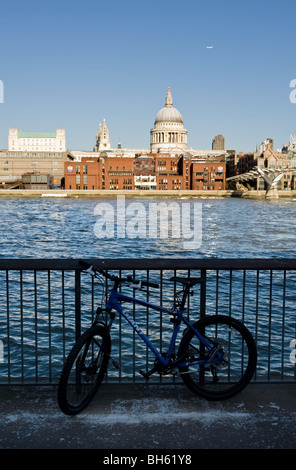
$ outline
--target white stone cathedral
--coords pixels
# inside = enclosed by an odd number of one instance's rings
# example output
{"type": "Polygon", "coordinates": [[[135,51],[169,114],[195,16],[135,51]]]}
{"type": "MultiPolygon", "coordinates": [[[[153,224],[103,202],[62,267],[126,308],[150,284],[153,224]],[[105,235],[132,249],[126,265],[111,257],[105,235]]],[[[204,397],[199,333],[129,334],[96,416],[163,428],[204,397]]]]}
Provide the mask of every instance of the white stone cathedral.
{"type": "MultiPolygon", "coordinates": [[[[150,149],[138,149],[146,152],[157,153],[183,153],[187,148],[187,131],[184,127],[183,120],[181,114],[173,105],[172,96],[169,84],[166,96],[165,106],[157,113],[154,124],[154,128],[150,132],[150,149]]],[[[103,124],[100,123],[96,138],[96,142],[93,150],[97,152],[111,149],[108,129],[104,118],[103,124]]]]}
{"type": "Polygon", "coordinates": [[[111,146],[109,132],[105,118],[102,125],[100,122],[96,138],[96,140],[93,152],[85,152],[71,151],[75,159],[79,159],[83,156],[91,156],[108,150],[108,156],[120,156],[133,157],[137,154],[154,153],[165,153],[177,156],[187,152],[192,155],[204,158],[225,154],[225,150],[195,150],[191,148],[188,149],[187,140],[188,133],[184,126],[182,115],[173,105],[171,90],[169,84],[165,102],[165,106],[160,109],[155,117],[154,126],[150,131],[150,148],[121,148],[120,144],[115,148],[111,146]]]}

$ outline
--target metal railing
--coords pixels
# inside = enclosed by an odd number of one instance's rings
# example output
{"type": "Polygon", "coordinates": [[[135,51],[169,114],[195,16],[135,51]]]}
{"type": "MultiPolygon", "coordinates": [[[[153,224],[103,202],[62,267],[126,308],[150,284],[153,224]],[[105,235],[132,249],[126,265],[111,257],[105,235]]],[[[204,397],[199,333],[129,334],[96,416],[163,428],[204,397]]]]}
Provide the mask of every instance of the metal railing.
{"type": "MultiPolygon", "coordinates": [[[[155,303],[173,307],[175,298],[181,286],[170,281],[170,277],[178,275],[201,276],[201,283],[194,288],[194,295],[188,300],[187,313],[193,321],[206,314],[225,314],[233,316],[244,322],[253,334],[258,348],[258,364],[254,382],[295,382],[296,378],[296,259],[93,259],[88,261],[100,267],[122,275],[133,274],[141,279],[159,283],[159,289],[150,289],[149,294],[136,291],[136,295],[155,303]]],[[[105,285],[96,282],[89,275],[82,273],[78,259],[1,259],[0,264],[0,384],[38,383],[53,384],[57,383],[64,360],[77,337],[89,326],[101,301],[105,285]]],[[[109,369],[107,381],[143,381],[137,370],[151,368],[154,358],[131,328],[117,316],[112,331],[112,355],[120,365],[120,371],[109,369]]],[[[130,311],[142,330],[151,336],[159,350],[165,351],[171,332],[172,324],[169,317],[140,306],[129,305],[130,311]]],[[[150,381],[170,381],[175,379],[160,378],[155,374],[150,381]]]]}

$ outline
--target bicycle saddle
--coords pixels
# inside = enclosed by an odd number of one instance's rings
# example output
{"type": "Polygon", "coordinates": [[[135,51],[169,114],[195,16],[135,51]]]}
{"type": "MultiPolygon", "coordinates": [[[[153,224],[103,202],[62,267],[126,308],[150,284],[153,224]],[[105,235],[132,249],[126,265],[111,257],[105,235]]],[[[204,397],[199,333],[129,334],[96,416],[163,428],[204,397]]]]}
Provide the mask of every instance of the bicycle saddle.
{"type": "Polygon", "coordinates": [[[172,277],[171,276],[170,281],[173,281],[178,282],[184,284],[182,285],[190,286],[190,287],[196,284],[201,282],[201,278],[199,277],[188,278],[182,277],[172,277]]]}

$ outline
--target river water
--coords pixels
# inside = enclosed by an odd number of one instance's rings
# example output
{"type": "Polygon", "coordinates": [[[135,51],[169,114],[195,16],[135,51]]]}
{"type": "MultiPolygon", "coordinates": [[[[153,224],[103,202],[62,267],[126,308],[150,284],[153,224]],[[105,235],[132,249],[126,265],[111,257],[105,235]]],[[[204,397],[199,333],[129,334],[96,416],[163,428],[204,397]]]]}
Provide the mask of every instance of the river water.
{"type": "MultiPolygon", "coordinates": [[[[186,257],[204,258],[215,257],[294,257],[296,253],[296,199],[281,199],[270,203],[263,199],[213,198],[125,198],[125,234],[122,230],[122,212],[116,211],[121,209],[116,198],[101,199],[87,198],[7,198],[0,198],[0,258],[71,258],[82,257],[97,258],[131,257],[135,258],[186,257]],[[169,226],[167,238],[150,230],[154,222],[149,215],[149,207],[162,203],[166,209],[173,203],[177,204],[175,214],[179,215],[186,229],[187,225],[182,209],[189,211],[192,219],[196,207],[196,223],[191,224],[190,230],[193,235],[185,240],[182,230],[173,237],[169,226]],[[114,236],[109,238],[108,228],[112,227],[113,222],[114,236]],[[141,228],[146,223],[146,231],[135,226],[138,221],[141,228]],[[105,231],[101,221],[106,220],[105,231]],[[103,209],[106,209],[107,216],[103,217],[103,209]]],[[[169,222],[175,223],[175,219],[170,220],[169,212],[169,222]]]]}
{"type": "MultiPolygon", "coordinates": [[[[89,198],[34,198],[2,197],[0,201],[0,258],[217,258],[294,258],[296,254],[296,200],[290,198],[271,201],[260,199],[218,198],[127,197],[89,198]]],[[[0,273],[0,347],[0,379],[9,375],[14,378],[30,376],[58,377],[61,367],[61,356],[73,343],[74,321],[74,277],[65,277],[66,328],[62,329],[63,317],[60,294],[56,293],[61,285],[60,277],[51,279],[51,299],[47,291],[48,281],[47,274],[38,274],[38,292],[34,291],[33,274],[23,273],[22,289],[18,273],[9,273],[9,312],[7,308],[7,288],[5,272],[0,273]],[[67,339],[60,339],[63,333],[67,339]]],[[[232,313],[240,318],[243,310],[247,324],[257,336],[260,354],[258,370],[262,375],[271,374],[293,376],[295,372],[295,362],[291,361],[293,350],[291,343],[295,337],[295,308],[296,302],[295,273],[288,273],[284,282],[282,273],[273,275],[273,289],[271,294],[269,272],[260,276],[260,290],[256,292],[257,277],[255,273],[249,275],[243,289],[242,278],[234,273],[230,285],[229,274],[221,274],[219,278],[219,313],[229,314],[229,290],[231,285],[232,313]]],[[[120,357],[123,364],[122,373],[124,377],[136,357],[129,354],[131,339],[130,333],[125,327],[120,331],[115,327],[114,355],[120,357]]],[[[215,295],[216,277],[207,283],[207,313],[214,314],[218,304],[215,295]]],[[[146,360],[147,350],[138,344],[136,360],[141,368],[146,360]]],[[[160,327],[156,317],[149,314],[149,326],[157,335],[160,327]]],[[[146,312],[143,312],[143,322],[142,329],[147,325],[146,312]]],[[[168,297],[172,299],[172,293],[167,288],[168,297]]]]}

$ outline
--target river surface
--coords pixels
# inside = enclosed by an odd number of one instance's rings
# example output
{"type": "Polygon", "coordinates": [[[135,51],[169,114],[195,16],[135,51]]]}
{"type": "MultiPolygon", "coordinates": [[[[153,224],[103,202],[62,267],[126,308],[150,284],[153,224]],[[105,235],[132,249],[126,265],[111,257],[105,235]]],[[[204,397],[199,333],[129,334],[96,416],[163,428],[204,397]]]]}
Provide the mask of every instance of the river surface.
{"type": "Polygon", "coordinates": [[[268,202],[263,199],[215,198],[125,198],[124,205],[115,198],[98,199],[88,198],[7,198],[0,198],[0,257],[5,258],[70,258],[82,257],[114,258],[131,257],[135,258],[184,257],[206,258],[213,257],[294,257],[296,253],[296,199],[283,199],[273,202],[268,202]],[[163,232],[153,230],[155,222],[153,209],[159,204],[163,204],[162,212],[168,210],[169,218],[168,236],[163,232]],[[180,222],[179,233],[172,233],[171,222],[174,228],[180,222]],[[173,202],[175,212],[171,218],[169,209],[173,202]],[[186,217],[190,212],[191,224],[189,227],[186,217]],[[125,218],[122,211],[123,206],[125,210],[125,218]],[[182,222],[185,230],[182,232],[182,222]]]}
{"type": "MultiPolygon", "coordinates": [[[[263,199],[161,197],[127,198],[34,198],[2,197],[0,201],[0,258],[235,258],[294,258],[296,254],[296,200],[287,198],[271,202],[263,199]]],[[[42,377],[48,381],[59,376],[63,358],[73,344],[74,338],[75,298],[73,273],[66,273],[63,281],[60,272],[48,278],[48,273],[37,273],[37,287],[34,287],[34,274],[23,271],[21,280],[18,271],[7,274],[3,270],[0,274],[0,378],[18,380],[28,377],[42,377]]],[[[294,348],[295,328],[296,282],[295,273],[274,273],[271,284],[270,273],[262,273],[258,279],[256,272],[248,274],[245,282],[243,273],[219,273],[219,278],[209,276],[207,283],[207,314],[230,313],[245,321],[256,338],[259,352],[258,375],[294,376],[295,372],[294,348]],[[219,280],[219,296],[215,294],[219,280]]],[[[118,319],[113,332],[113,350],[115,359],[122,362],[121,377],[134,375],[133,368],[141,368],[152,361],[138,339],[134,339],[128,326],[119,327],[118,319]],[[131,346],[136,347],[136,354],[131,353],[131,346]]],[[[168,341],[171,324],[168,317],[161,327],[159,314],[153,314],[138,310],[136,319],[142,329],[152,331],[158,343],[168,341]]],[[[85,310],[90,310],[90,287],[82,285],[82,299],[83,329],[90,324],[85,310]]],[[[168,278],[163,290],[170,302],[175,296],[168,278]]],[[[199,308],[199,296],[197,292],[191,301],[199,308]]]]}

